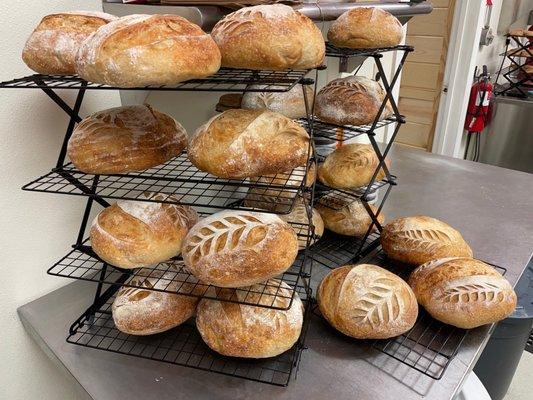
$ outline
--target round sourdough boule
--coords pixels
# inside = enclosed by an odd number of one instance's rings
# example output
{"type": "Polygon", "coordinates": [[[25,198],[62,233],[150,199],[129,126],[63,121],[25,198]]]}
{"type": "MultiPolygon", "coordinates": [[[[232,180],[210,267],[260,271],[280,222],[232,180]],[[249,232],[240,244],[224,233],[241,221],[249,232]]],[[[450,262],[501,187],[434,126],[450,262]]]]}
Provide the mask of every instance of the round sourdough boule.
{"type": "MultiPolygon", "coordinates": [[[[316,210],[320,213],[325,226],[329,230],[338,234],[349,236],[362,237],[365,235],[373,221],[360,199],[350,199],[331,193],[319,199],[315,206],[316,210]]],[[[381,212],[377,218],[380,224],[383,224],[384,217],[381,212]]],[[[375,216],[377,209],[374,205],[369,205],[375,216]]],[[[371,232],[376,232],[377,228],[374,224],[371,232]]]]}
{"type": "Polygon", "coordinates": [[[435,259],[415,269],[408,280],[419,302],[429,313],[435,319],[460,328],[469,329],[501,320],[510,315],[516,309],[517,297],[512,287],[506,279],[492,267],[478,260],[470,258],[452,258],[435,259]]]}
{"type": "Polygon", "coordinates": [[[396,275],[378,266],[369,264],[349,265],[334,269],[320,283],[317,294],[317,299],[320,310],[325,319],[336,329],[346,335],[360,339],[383,339],[397,336],[411,329],[416,321],[418,313],[418,306],[414,293],[406,282],[396,275]]]}
{"type": "Polygon", "coordinates": [[[154,202],[154,200],[179,202],[177,197],[154,193],[146,193],[141,196],[140,200],[146,199],[151,201],[126,200],[115,203],[101,211],[94,220],[90,232],[90,237],[92,248],[97,255],[104,261],[115,266],[128,269],[144,267],[165,261],[179,254],[186,234],[189,230],[198,220],[198,215],[193,209],[185,205],[154,202]]]}
{"type": "Polygon", "coordinates": [[[325,52],[325,44],[320,30],[310,19],[286,5],[276,4],[272,5],[261,5],[242,8],[226,16],[216,24],[211,33],[212,37],[219,47],[222,55],[222,65],[226,67],[262,70],[309,69],[319,66],[323,63],[325,52]]]}
{"type": "MultiPolygon", "coordinates": [[[[247,92],[243,95],[241,105],[242,109],[265,109],[282,114],[289,118],[294,119],[302,118],[307,116],[304,96],[302,91],[305,89],[310,113],[314,96],[312,87],[309,85],[302,86],[301,84],[297,84],[290,90],[286,92],[247,92]]],[[[269,85],[250,85],[249,90],[266,89],[269,85]]]]}
{"type": "MultiPolygon", "coordinates": [[[[332,188],[347,189],[353,189],[370,184],[371,179],[379,164],[379,160],[374,150],[371,145],[356,143],[351,143],[340,147],[326,157],[323,163],[318,166],[318,178],[320,182],[332,188]]],[[[382,168],[378,173],[375,179],[376,182],[385,178],[385,174],[382,168]]],[[[391,163],[386,160],[386,165],[389,167],[391,163]]]]}
{"type": "Polygon", "coordinates": [[[220,51],[211,37],[198,26],[177,15],[129,15],[116,20],[101,28],[87,39],[80,48],[76,57],[76,69],[79,76],[88,81],[120,87],[141,87],[151,85],[170,85],[196,78],[202,78],[215,74],[220,68],[220,51]]]}
{"type": "Polygon", "coordinates": [[[76,74],[75,59],[78,49],[87,38],[100,27],[116,19],[114,15],[98,12],[74,11],[48,15],[43,18],[27,40],[21,57],[28,67],[39,74],[50,75],[58,74],[65,75],[76,74]]]}
{"type": "MultiPolygon", "coordinates": [[[[317,94],[316,99],[315,112],[318,118],[325,122],[340,125],[363,125],[370,124],[375,120],[382,103],[385,99],[386,93],[378,82],[368,78],[360,76],[347,76],[349,77],[335,79],[323,87],[317,94]]],[[[380,116],[380,120],[391,116],[393,111],[389,101],[380,116]]]]}
{"type": "Polygon", "coordinates": [[[193,275],[203,282],[222,287],[237,287],[248,286],[269,279],[286,271],[292,264],[297,256],[298,248],[297,236],[293,229],[276,215],[256,212],[226,210],[212,215],[203,219],[192,228],[184,239],[182,253],[185,266],[193,275]]]}
{"type": "Polygon", "coordinates": [[[304,306],[296,292],[290,304],[292,291],[287,284],[278,280],[270,280],[264,284],[256,285],[245,290],[219,289],[218,297],[222,299],[236,299],[269,307],[287,308],[291,304],[287,310],[274,309],[263,307],[238,304],[230,302],[206,299],[201,300],[197,309],[196,325],[205,343],[213,350],[225,356],[252,358],[266,358],[276,356],[290,349],[296,342],[300,335],[303,322],[304,306]]]}
{"type": "Polygon", "coordinates": [[[125,286],[121,287],[112,305],[112,316],[116,327],[122,332],[134,335],[149,335],[163,332],[181,324],[194,315],[199,299],[198,297],[188,296],[154,290],[149,289],[155,289],[171,291],[177,291],[179,286],[189,292],[193,290],[193,283],[179,283],[172,280],[176,272],[171,271],[167,272],[150,270],[140,270],[139,276],[135,276],[125,283],[134,287],[125,286]]]}
{"type": "Polygon", "coordinates": [[[403,36],[402,26],[398,19],[388,12],[382,9],[374,7],[362,7],[347,11],[339,16],[331,25],[327,35],[328,41],[337,47],[358,49],[363,48],[375,48],[396,46],[401,43],[403,36]]]}
{"type": "MultiPolygon", "coordinates": [[[[302,197],[298,197],[295,202],[293,209],[289,214],[280,214],[279,217],[283,220],[290,224],[299,236],[298,235],[299,250],[302,250],[306,248],[309,229],[309,220],[306,207],[306,201],[302,197]]],[[[314,235],[310,239],[309,245],[314,244],[323,235],[324,227],[324,223],[318,211],[314,207],[312,210],[312,223],[314,227],[314,235]]]]}
{"type": "Polygon", "coordinates": [[[308,159],[309,143],[309,135],[299,124],[280,114],[265,110],[253,110],[233,109],[224,112],[214,117],[200,127],[190,139],[188,149],[188,156],[191,162],[199,169],[223,178],[245,178],[290,171],[299,166],[305,165],[308,159]]]}
{"type": "Polygon", "coordinates": [[[147,169],[164,163],[181,153],[187,147],[187,134],[184,128],[170,116],[155,110],[147,105],[137,105],[112,108],[98,112],[84,119],[75,129],[68,143],[67,153],[72,163],[82,172],[94,174],[108,174],[123,173],[147,169]]]}
{"type": "Polygon", "coordinates": [[[415,265],[419,265],[435,259],[447,257],[472,257],[472,251],[459,232],[447,224],[437,219],[425,216],[412,216],[410,217],[398,218],[385,225],[381,234],[381,241],[382,247],[389,258],[405,263],[415,265]]]}

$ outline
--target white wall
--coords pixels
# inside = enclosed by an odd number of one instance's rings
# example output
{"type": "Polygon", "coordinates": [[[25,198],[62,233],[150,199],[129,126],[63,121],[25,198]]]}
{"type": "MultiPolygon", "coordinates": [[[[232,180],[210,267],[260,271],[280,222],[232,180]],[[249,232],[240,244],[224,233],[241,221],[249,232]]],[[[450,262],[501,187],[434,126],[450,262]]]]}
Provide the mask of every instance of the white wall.
{"type": "MultiPolygon", "coordinates": [[[[67,123],[66,115],[40,90],[0,90],[0,160],[1,164],[0,193],[0,246],[2,259],[0,266],[2,281],[0,288],[0,299],[2,306],[0,317],[1,334],[0,343],[0,398],[13,400],[26,399],[77,399],[81,397],[71,382],[67,380],[29,337],[22,327],[16,313],[16,308],[62,285],[69,283],[67,279],[57,278],[46,275],[46,269],[63,256],[74,241],[84,205],[84,198],[26,192],[19,190],[22,185],[50,170],[55,163],[67,123]]],[[[12,0],[0,2],[0,53],[2,58],[1,81],[29,74],[20,57],[25,40],[43,16],[53,12],[78,9],[96,10],[101,8],[100,0],[57,0],[51,1],[12,0]]],[[[82,115],[118,104],[118,95],[113,92],[88,92],[82,111],[82,115]]],[[[65,91],[59,93],[72,104],[74,93],[65,91]]]]}

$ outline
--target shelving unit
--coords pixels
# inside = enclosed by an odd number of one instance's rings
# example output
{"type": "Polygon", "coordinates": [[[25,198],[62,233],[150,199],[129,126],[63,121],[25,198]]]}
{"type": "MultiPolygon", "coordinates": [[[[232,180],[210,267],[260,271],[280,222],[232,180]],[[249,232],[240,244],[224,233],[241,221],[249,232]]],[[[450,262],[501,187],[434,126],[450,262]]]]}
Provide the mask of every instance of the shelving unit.
{"type": "Polygon", "coordinates": [[[516,34],[508,34],[506,44],[505,51],[499,55],[503,58],[495,83],[499,82],[500,76],[504,78],[507,83],[496,85],[495,94],[500,95],[510,96],[526,98],[530,95],[527,93],[533,91],[533,63],[530,61],[533,60],[533,49],[528,48],[533,40],[533,36],[528,36],[516,34]],[[504,67],[504,60],[508,60],[510,65],[504,67]]]}

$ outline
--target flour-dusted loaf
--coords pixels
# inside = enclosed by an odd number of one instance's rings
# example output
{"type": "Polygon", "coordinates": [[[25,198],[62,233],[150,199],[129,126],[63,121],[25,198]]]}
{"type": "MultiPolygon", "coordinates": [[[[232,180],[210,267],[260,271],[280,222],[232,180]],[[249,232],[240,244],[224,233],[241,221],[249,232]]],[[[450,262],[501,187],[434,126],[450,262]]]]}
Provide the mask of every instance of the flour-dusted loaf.
{"type": "Polygon", "coordinates": [[[78,49],[87,38],[100,27],[116,19],[117,18],[109,14],[98,12],[76,11],[53,14],[44,17],[27,40],[22,55],[22,59],[30,69],[41,74],[57,74],[68,75],[76,73],[75,60],[78,49]]]}
{"type": "Polygon", "coordinates": [[[349,265],[334,269],[322,281],[319,286],[317,295],[318,305],[323,316],[333,327],[346,335],[360,339],[382,339],[397,336],[411,329],[415,322],[418,314],[418,306],[414,293],[406,282],[396,275],[378,266],[369,264],[349,265]]]}
{"type": "Polygon", "coordinates": [[[211,35],[219,47],[222,55],[222,65],[226,67],[260,70],[309,69],[322,65],[325,54],[325,44],[320,30],[310,19],[286,5],[275,4],[273,5],[262,5],[242,8],[226,16],[217,23],[213,29],[211,35]]]}
{"type": "MultiPolygon", "coordinates": [[[[354,189],[363,186],[368,185],[379,164],[379,160],[374,150],[371,145],[356,143],[351,143],[340,147],[326,157],[323,163],[318,166],[318,178],[320,182],[332,188],[347,189],[354,189]]],[[[385,177],[384,169],[380,169],[374,181],[379,181],[385,177]]],[[[385,164],[389,165],[388,160],[385,164]]]]}
{"type": "MultiPolygon", "coordinates": [[[[349,236],[362,237],[366,234],[372,223],[372,219],[360,199],[351,199],[344,196],[340,196],[334,192],[320,198],[315,206],[321,216],[325,226],[329,230],[338,234],[349,236]]],[[[384,220],[384,216],[381,212],[377,218],[381,225],[384,220]]],[[[368,205],[374,214],[374,216],[377,212],[377,208],[372,205],[368,205]]],[[[371,232],[376,232],[377,228],[374,224],[371,232]]]]}
{"type": "Polygon", "coordinates": [[[245,290],[223,289],[218,289],[218,298],[250,302],[262,305],[266,307],[252,306],[217,300],[202,299],[198,305],[196,321],[197,328],[206,344],[215,351],[226,356],[249,358],[266,358],[276,356],[290,349],[296,342],[300,335],[303,322],[304,307],[297,293],[295,293],[291,303],[291,290],[287,284],[278,280],[269,280],[265,286],[259,285],[250,287],[245,290]],[[288,308],[284,310],[268,308],[265,307],[288,308]]]}
{"type": "Polygon", "coordinates": [[[451,257],[433,260],[426,263],[415,269],[408,280],[419,302],[429,313],[434,318],[445,323],[466,329],[474,328],[482,325],[496,322],[505,318],[514,311],[517,301],[517,297],[512,287],[506,279],[492,267],[481,261],[470,258],[451,257]]]}
{"type": "Polygon", "coordinates": [[[135,335],[149,335],[159,333],[174,328],[187,320],[194,315],[199,299],[198,297],[181,295],[158,290],[174,291],[183,290],[189,292],[194,292],[194,284],[173,281],[176,272],[171,269],[167,272],[155,270],[141,270],[138,275],[125,282],[132,287],[126,286],[121,287],[112,305],[112,315],[116,328],[125,333],[135,335]]]}
{"type": "Polygon", "coordinates": [[[329,42],[338,47],[358,49],[363,48],[374,48],[395,46],[401,43],[403,36],[402,26],[398,19],[388,12],[380,8],[370,7],[362,7],[347,11],[339,16],[337,20],[332,23],[327,35],[329,42]]]}
{"type": "Polygon", "coordinates": [[[156,202],[157,201],[172,201],[178,203],[178,199],[173,196],[154,193],[144,193],[139,200],[151,200],[149,201],[136,201],[130,200],[120,201],[108,207],[98,214],[94,220],[90,232],[90,239],[93,250],[101,259],[110,264],[122,268],[139,268],[165,261],[179,254],[186,234],[189,230],[198,220],[198,215],[193,209],[185,205],[156,202]]]}
{"type": "MultiPolygon", "coordinates": [[[[312,86],[308,85],[302,86],[301,84],[297,84],[290,90],[286,92],[246,92],[242,98],[241,107],[245,109],[265,109],[282,114],[289,118],[294,119],[302,118],[307,116],[305,99],[303,93],[304,88],[305,88],[309,110],[310,113],[313,102],[313,91],[312,86]]],[[[251,85],[249,90],[268,89],[268,85],[251,85]]]]}
{"type": "MultiPolygon", "coordinates": [[[[347,76],[349,77],[335,79],[323,87],[318,93],[316,97],[315,113],[322,121],[338,125],[361,125],[370,124],[374,121],[385,98],[386,94],[382,87],[378,82],[368,78],[360,76],[347,76]]],[[[380,116],[380,119],[386,118],[392,115],[392,108],[389,101],[380,116]]]]}
{"type": "Polygon", "coordinates": [[[425,216],[412,216],[410,217],[398,218],[385,225],[381,235],[381,241],[382,247],[389,258],[412,265],[419,265],[438,258],[451,257],[472,257],[472,251],[459,232],[447,224],[437,219],[425,216]]]}
{"type": "MultiPolygon", "coordinates": [[[[302,250],[306,248],[308,237],[308,232],[313,232],[309,230],[309,219],[306,207],[307,200],[302,197],[298,197],[291,212],[287,214],[280,214],[279,217],[283,220],[291,224],[294,230],[299,234],[298,238],[299,250],[302,250]]],[[[313,208],[312,211],[312,225],[314,226],[314,235],[309,239],[310,245],[314,244],[323,235],[324,227],[324,223],[318,211],[313,208]]]]}
{"type": "Polygon", "coordinates": [[[122,173],[141,170],[159,165],[180,154],[187,145],[187,134],[184,128],[169,115],[159,112],[147,105],[135,105],[118,107],[98,112],[84,119],[75,129],[69,141],[67,153],[73,164],[82,172],[97,174],[107,174],[122,173]]]}
{"type": "Polygon", "coordinates": [[[296,233],[287,223],[274,214],[255,212],[226,210],[212,215],[203,219],[190,230],[183,243],[182,253],[186,268],[201,281],[220,287],[239,287],[251,285],[268,279],[284,272],[291,266],[297,256],[298,248],[298,242],[296,233]]]}
{"type": "Polygon", "coordinates": [[[198,26],[177,15],[128,15],[112,22],[99,29],[84,42],[76,56],[76,70],[81,77],[89,81],[120,87],[140,87],[150,85],[172,85],[187,80],[206,77],[216,73],[220,67],[220,51],[210,36],[198,26]]]}
{"type": "Polygon", "coordinates": [[[214,117],[198,129],[189,141],[188,154],[190,161],[199,169],[224,178],[244,178],[284,172],[288,172],[299,166],[305,165],[308,159],[309,145],[309,135],[299,124],[280,114],[265,110],[251,110],[236,109],[226,111],[214,117]]]}

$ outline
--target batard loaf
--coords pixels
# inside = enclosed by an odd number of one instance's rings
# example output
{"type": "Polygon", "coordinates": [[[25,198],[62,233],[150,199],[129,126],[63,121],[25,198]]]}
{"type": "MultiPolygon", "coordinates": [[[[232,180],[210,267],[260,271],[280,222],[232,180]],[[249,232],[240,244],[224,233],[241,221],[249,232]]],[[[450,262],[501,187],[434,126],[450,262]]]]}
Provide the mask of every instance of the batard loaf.
{"type": "MultiPolygon", "coordinates": [[[[371,145],[357,143],[353,143],[342,146],[327,156],[323,163],[318,166],[318,178],[320,182],[332,188],[347,189],[354,189],[363,186],[368,185],[379,164],[379,160],[374,150],[371,145]]],[[[385,178],[385,173],[381,168],[376,177],[375,182],[385,178]]],[[[387,159],[386,163],[388,167],[390,164],[387,159]]]]}
{"type": "Polygon", "coordinates": [[[382,247],[389,258],[409,264],[419,265],[438,258],[449,257],[472,257],[472,251],[459,232],[447,224],[437,219],[425,216],[412,216],[410,217],[398,218],[385,225],[381,235],[381,241],[382,247]]]}
{"type": "Polygon", "coordinates": [[[374,48],[395,46],[401,43],[403,36],[402,26],[398,19],[388,12],[379,8],[362,7],[350,10],[340,15],[337,20],[332,23],[327,35],[329,42],[338,47],[359,49],[362,48],[374,48]]]}
{"type": "MultiPolygon", "coordinates": [[[[305,249],[307,244],[309,224],[310,226],[306,205],[307,200],[302,197],[298,197],[291,212],[287,214],[280,214],[279,217],[291,225],[298,235],[299,250],[305,249]]],[[[318,211],[313,208],[312,211],[312,224],[314,228],[314,233],[309,241],[309,245],[313,244],[323,235],[324,227],[324,223],[318,211]]]]}
{"type": "MultiPolygon", "coordinates": [[[[297,84],[290,90],[286,92],[246,92],[242,98],[241,107],[245,109],[265,109],[282,114],[289,118],[294,119],[302,118],[307,116],[303,90],[305,90],[310,113],[313,102],[313,88],[309,85],[304,86],[297,84]]],[[[249,89],[255,90],[268,88],[268,85],[252,85],[249,89]]]]}
{"type": "Polygon", "coordinates": [[[173,201],[178,203],[178,199],[173,196],[153,193],[144,193],[141,198],[149,201],[120,201],[108,207],[98,214],[94,220],[90,232],[90,237],[92,248],[101,259],[110,264],[122,268],[135,268],[144,267],[164,261],[179,254],[181,250],[183,240],[188,231],[198,220],[198,215],[193,209],[185,205],[155,202],[159,201],[173,201]]]}
{"type": "Polygon", "coordinates": [[[130,15],[114,21],[99,29],[84,42],[76,55],[76,70],[80,76],[88,81],[120,87],[140,87],[150,85],[173,85],[190,79],[207,77],[217,72],[220,67],[220,52],[210,35],[206,34],[200,27],[179,16],[173,15],[130,15]]]}
{"type": "MultiPolygon", "coordinates": [[[[326,122],[338,125],[363,125],[370,124],[374,121],[385,98],[386,94],[384,90],[378,82],[368,78],[360,76],[351,76],[343,78],[339,78],[330,82],[319,91],[316,98],[315,112],[319,119],[326,122]]],[[[388,117],[392,115],[392,108],[388,101],[383,111],[380,116],[380,120],[388,117]]]]}
{"type": "Polygon", "coordinates": [[[203,219],[190,230],[183,243],[182,255],[186,268],[201,281],[220,287],[239,287],[251,285],[268,279],[284,272],[291,266],[297,256],[298,248],[297,236],[293,229],[276,215],[257,212],[237,211],[222,211],[203,219]]]}
{"type": "Polygon", "coordinates": [[[217,23],[213,29],[211,35],[219,47],[222,55],[222,65],[226,67],[260,70],[309,69],[322,65],[325,54],[325,44],[320,30],[310,19],[286,5],[275,4],[273,5],[262,5],[242,8],[226,16],[217,23]]]}
{"type": "Polygon", "coordinates": [[[323,316],[333,327],[346,335],[360,339],[382,339],[397,336],[411,329],[415,322],[418,314],[418,307],[415,295],[407,283],[397,276],[382,268],[371,264],[362,264],[358,265],[349,265],[334,269],[322,281],[319,286],[317,295],[318,305],[323,316]]]}
{"type": "Polygon", "coordinates": [[[433,260],[418,267],[410,276],[409,282],[419,302],[435,319],[461,328],[468,329],[499,321],[510,315],[516,307],[517,297],[509,282],[498,272],[490,266],[478,260],[470,258],[456,258],[452,257],[433,260]]]}
{"type": "Polygon", "coordinates": [[[239,304],[216,300],[202,299],[198,305],[196,321],[197,328],[206,344],[215,351],[223,355],[236,357],[253,358],[262,358],[273,357],[290,349],[299,338],[303,322],[303,305],[296,292],[291,303],[292,291],[287,284],[278,280],[269,280],[264,287],[260,285],[253,286],[245,290],[219,289],[218,297],[222,299],[244,300],[268,307],[289,308],[285,310],[239,304]]]}
{"type": "Polygon", "coordinates": [[[53,14],[44,17],[27,40],[22,55],[23,60],[29,68],[38,73],[48,75],[58,74],[65,75],[71,75],[76,73],[75,62],[76,53],[85,40],[100,27],[116,19],[116,17],[109,14],[97,12],[76,11],[53,14]]]}
{"type": "Polygon", "coordinates": [[[134,105],[114,108],[98,112],[84,119],[75,129],[69,141],[67,153],[73,164],[80,170],[86,173],[105,174],[122,173],[141,170],[159,165],[180,154],[187,145],[187,135],[185,129],[171,117],[155,110],[147,105],[134,105]]]}
{"type": "Polygon", "coordinates": [[[280,114],[265,110],[249,110],[238,109],[226,111],[214,117],[198,129],[190,139],[188,150],[189,159],[197,168],[222,178],[238,178],[255,177],[267,174],[275,174],[283,172],[288,172],[299,166],[305,165],[308,159],[309,143],[309,137],[307,133],[299,124],[280,114]]]}

